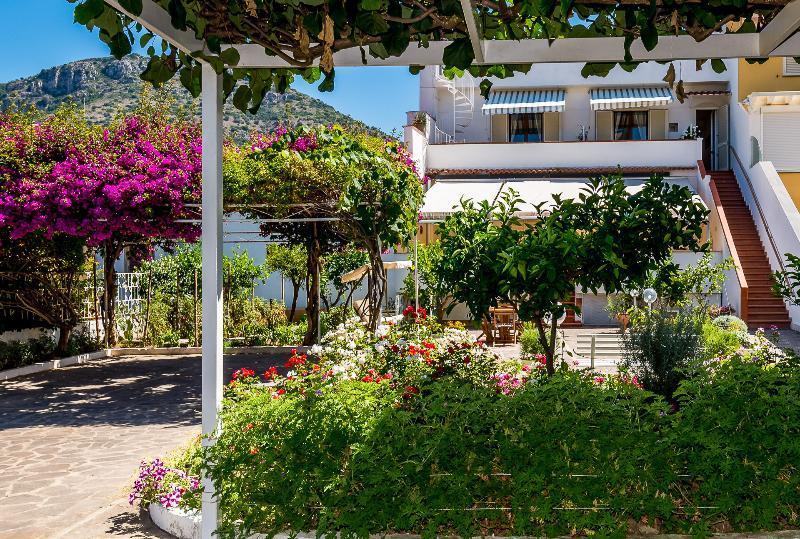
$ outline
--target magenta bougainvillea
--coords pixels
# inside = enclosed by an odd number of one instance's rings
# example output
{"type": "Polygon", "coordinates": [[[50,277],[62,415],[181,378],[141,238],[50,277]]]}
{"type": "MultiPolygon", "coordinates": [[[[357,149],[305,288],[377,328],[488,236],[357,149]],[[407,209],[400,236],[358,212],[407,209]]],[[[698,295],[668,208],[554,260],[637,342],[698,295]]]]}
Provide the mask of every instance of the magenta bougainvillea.
{"type": "MultiPolygon", "coordinates": [[[[200,201],[201,155],[201,140],[197,129],[191,124],[162,124],[145,117],[134,116],[123,119],[101,133],[85,132],[86,139],[48,153],[55,158],[50,167],[20,167],[15,170],[5,169],[7,180],[0,202],[0,226],[10,227],[11,238],[18,238],[39,230],[49,237],[59,233],[85,238],[89,246],[99,246],[105,242],[132,243],[166,240],[196,240],[199,234],[198,226],[180,222],[194,215],[186,205],[200,201]]],[[[60,135],[49,124],[34,126],[36,141],[24,137],[25,126],[4,124],[4,134],[13,138],[21,156],[30,155],[32,150],[59,144],[51,139],[60,135]]]]}
{"type": "Polygon", "coordinates": [[[117,120],[106,129],[89,127],[74,109],[62,110],[38,123],[31,115],[7,114],[0,117],[0,226],[12,241],[38,232],[48,239],[65,235],[79,238],[98,251],[104,259],[105,294],[102,307],[104,324],[110,345],[115,343],[114,315],[116,296],[116,278],[114,264],[126,247],[134,258],[147,255],[155,244],[180,240],[194,241],[199,237],[200,227],[186,220],[199,215],[189,205],[201,202],[201,135],[198,125],[170,117],[165,110],[144,106],[135,113],[117,120]]]}

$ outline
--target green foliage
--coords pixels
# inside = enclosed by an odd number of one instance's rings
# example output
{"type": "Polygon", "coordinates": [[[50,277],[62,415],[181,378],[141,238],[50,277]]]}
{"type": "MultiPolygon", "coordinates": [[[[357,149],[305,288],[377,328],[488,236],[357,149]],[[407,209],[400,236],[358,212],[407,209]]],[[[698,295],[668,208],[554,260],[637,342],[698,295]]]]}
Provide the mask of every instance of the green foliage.
{"type": "Polygon", "coordinates": [[[693,533],[708,533],[712,522],[726,519],[736,529],[766,530],[775,528],[778,522],[791,527],[799,526],[798,507],[800,503],[800,475],[796,466],[800,459],[800,444],[796,443],[797,427],[800,422],[800,371],[796,362],[774,365],[735,356],[729,360],[714,364],[706,375],[686,380],[675,394],[680,404],[670,441],[686,463],[685,473],[694,478],[690,489],[691,505],[714,507],[702,512],[703,520],[692,526],[693,533]]]}
{"type": "MultiPolygon", "coordinates": [[[[162,47],[147,46],[148,63],[141,78],[159,86],[176,76],[193,95],[199,94],[202,60],[222,74],[227,98],[232,94],[235,107],[257,113],[269,90],[285,91],[297,75],[312,83],[323,79],[318,88],[322,91],[334,90],[334,51],[359,48],[365,64],[367,56],[383,59],[400,55],[413,45],[427,48],[431,41],[450,41],[443,51],[442,62],[447,71],[468,70],[482,76],[504,77],[515,71],[528,72],[530,64],[477,66],[464,17],[478,16],[480,37],[485,40],[556,39],[566,37],[624,37],[623,69],[631,69],[637,65],[630,49],[638,39],[647,51],[653,51],[661,35],[688,34],[700,42],[732,20],[748,20],[738,32],[756,31],[752,20],[769,21],[781,7],[767,1],[750,3],[728,0],[710,3],[599,3],[555,1],[502,5],[481,1],[476,4],[472,13],[465,14],[460,4],[452,0],[432,0],[411,4],[397,0],[363,0],[352,5],[332,4],[318,0],[288,3],[277,0],[231,0],[222,11],[209,11],[205,3],[192,0],[162,0],[157,3],[169,17],[173,27],[204,40],[202,50],[188,54],[164,41],[162,47]],[[240,53],[234,48],[223,48],[223,43],[251,43],[281,57],[290,67],[270,69],[238,68],[240,53]]],[[[75,21],[93,30],[99,29],[99,36],[117,59],[132,52],[134,45],[146,47],[153,36],[132,18],[141,15],[141,0],[119,2],[128,12],[124,15],[100,0],[68,0],[75,3],[75,21]]],[[[616,63],[588,64],[584,69],[585,76],[607,74],[616,63]]],[[[718,59],[711,64],[716,72],[725,67],[718,59]]]]}
{"type": "Polygon", "coordinates": [[[85,331],[71,333],[66,347],[61,351],[57,351],[55,342],[50,336],[43,336],[36,339],[23,340],[4,342],[0,340],[0,370],[22,367],[35,363],[45,361],[57,357],[67,357],[99,350],[99,344],[85,331]]]}
{"type": "Polygon", "coordinates": [[[341,279],[346,274],[368,264],[369,260],[368,255],[365,251],[352,248],[346,248],[339,251],[335,251],[325,256],[322,263],[322,283],[324,283],[323,298],[331,307],[336,307],[342,300],[346,305],[359,284],[359,280],[344,284],[341,279]],[[329,284],[333,287],[333,296],[329,298],[330,293],[329,284]]]}
{"type": "Polygon", "coordinates": [[[446,218],[439,231],[444,256],[438,271],[456,300],[467,304],[474,316],[487,316],[489,307],[502,300],[515,304],[522,319],[535,322],[541,337],[549,343],[545,349],[549,373],[554,371],[555,321],[566,312],[565,302],[578,287],[595,293],[601,288],[612,294],[643,282],[652,271],[670,259],[674,249],[705,250],[700,240],[707,212],[686,187],[667,184],[661,177],[653,176],[636,193],[630,194],[621,175],[591,179],[576,199],[562,199],[556,195],[551,206],[534,208],[539,220],[522,222],[517,215],[522,202],[512,190],[505,191],[495,202],[477,205],[467,200],[462,201],[463,209],[446,218]]]}
{"type": "Polygon", "coordinates": [[[186,294],[193,294],[195,283],[195,277],[197,277],[198,294],[202,293],[201,248],[199,243],[194,244],[180,243],[170,252],[158,257],[140,264],[136,271],[145,274],[144,287],[151,286],[151,294],[173,295],[177,293],[186,294]]]}
{"type": "MultiPolygon", "coordinates": [[[[441,243],[438,241],[417,246],[417,272],[419,280],[419,305],[427,308],[432,307],[434,315],[441,320],[452,302],[450,291],[439,270],[442,264],[444,254],[441,243]]],[[[415,277],[413,269],[407,275],[403,282],[402,295],[412,302],[415,296],[415,277]]]]}
{"type": "Polygon", "coordinates": [[[545,351],[544,347],[541,343],[538,330],[530,323],[526,322],[523,327],[523,330],[519,339],[521,347],[521,355],[523,359],[530,359],[538,355],[543,355],[545,351]]]}
{"type": "Polygon", "coordinates": [[[636,375],[645,388],[670,399],[681,381],[689,375],[689,369],[693,362],[699,355],[701,343],[702,320],[693,313],[688,314],[680,313],[673,316],[660,310],[638,309],[630,327],[623,337],[624,353],[622,365],[624,369],[636,375]]]}
{"type": "Polygon", "coordinates": [[[320,391],[292,392],[276,399],[271,391],[249,385],[223,407],[223,428],[217,444],[207,450],[210,473],[221,493],[221,537],[317,530],[318,534],[340,533],[346,537],[383,533],[420,533],[425,537],[495,535],[559,536],[573,534],[625,537],[641,522],[664,532],[708,536],[714,529],[771,530],[799,525],[800,477],[796,470],[800,449],[793,439],[800,416],[800,369],[786,365],[769,368],[758,362],[731,360],[682,382],[676,393],[681,408],[674,414],[660,397],[625,383],[599,383],[591,377],[567,370],[529,383],[510,397],[446,377],[430,383],[409,400],[389,384],[348,381],[320,391]]]}
{"type": "Polygon", "coordinates": [[[662,306],[684,309],[694,306],[698,307],[707,312],[711,306],[708,302],[708,295],[721,292],[725,279],[725,271],[734,269],[735,265],[731,257],[717,264],[712,263],[713,253],[707,251],[697,263],[682,269],[672,261],[665,262],[650,274],[644,285],[655,289],[659,295],[658,304],[662,306]]]}
{"type": "Polygon", "coordinates": [[[732,315],[722,315],[724,316],[719,316],[713,319],[712,323],[716,326],[726,330],[728,330],[746,334],[748,330],[747,325],[744,321],[737,317],[732,315]]]}
{"type": "Polygon", "coordinates": [[[307,254],[305,249],[301,246],[288,246],[280,244],[268,244],[266,250],[266,256],[264,265],[266,275],[275,272],[279,272],[282,276],[298,286],[306,280],[307,276],[307,268],[306,264],[307,254]]]}
{"type": "Polygon", "coordinates": [[[223,258],[223,289],[228,299],[235,297],[247,297],[251,295],[255,286],[259,283],[263,283],[266,278],[264,268],[256,264],[246,251],[234,248],[232,254],[223,258]]]}
{"type": "Polygon", "coordinates": [[[702,351],[701,358],[708,360],[731,355],[744,344],[744,340],[743,336],[746,332],[743,333],[732,328],[724,328],[719,325],[706,320],[702,326],[702,351]]]}
{"type": "Polygon", "coordinates": [[[785,253],[787,270],[772,273],[774,278],[773,288],[776,294],[780,296],[793,305],[800,305],[800,257],[790,253],[785,253]]]}

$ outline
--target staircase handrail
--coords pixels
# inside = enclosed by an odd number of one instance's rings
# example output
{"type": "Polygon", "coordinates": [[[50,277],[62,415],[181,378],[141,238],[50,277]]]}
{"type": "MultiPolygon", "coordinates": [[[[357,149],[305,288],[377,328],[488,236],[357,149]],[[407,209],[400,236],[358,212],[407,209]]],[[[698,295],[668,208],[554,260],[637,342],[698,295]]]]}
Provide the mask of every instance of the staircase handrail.
{"type": "MultiPolygon", "coordinates": [[[[749,288],[742,267],[741,260],[733,240],[733,235],[715,183],[712,178],[709,183],[710,189],[722,230],[724,236],[730,252],[730,257],[733,259],[735,272],[739,283],[740,293],[740,318],[747,321],[748,314],[749,288]]],[[[702,161],[698,161],[698,168],[703,178],[709,177],[702,161]]]]}
{"type": "MultiPolygon", "coordinates": [[[[735,147],[731,145],[730,149],[746,182],[762,223],[767,234],[770,245],[781,269],[782,275],[785,275],[785,268],[782,255],[779,251],[760,203],[750,178],[740,159],[735,147]]],[[[734,177],[736,175],[734,170],[734,177]]]]}

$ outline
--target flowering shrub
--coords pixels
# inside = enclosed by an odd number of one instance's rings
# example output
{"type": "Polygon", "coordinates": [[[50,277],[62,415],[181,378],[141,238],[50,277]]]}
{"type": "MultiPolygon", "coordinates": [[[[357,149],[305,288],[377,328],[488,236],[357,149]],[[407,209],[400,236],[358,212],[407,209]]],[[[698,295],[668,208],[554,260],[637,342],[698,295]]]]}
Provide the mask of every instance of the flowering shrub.
{"type": "Polygon", "coordinates": [[[158,503],[167,508],[199,509],[200,503],[200,486],[199,479],[179,469],[169,467],[159,459],[155,459],[149,462],[141,461],[138,476],[129,495],[129,504],[146,508],[153,503],[158,503]]]}

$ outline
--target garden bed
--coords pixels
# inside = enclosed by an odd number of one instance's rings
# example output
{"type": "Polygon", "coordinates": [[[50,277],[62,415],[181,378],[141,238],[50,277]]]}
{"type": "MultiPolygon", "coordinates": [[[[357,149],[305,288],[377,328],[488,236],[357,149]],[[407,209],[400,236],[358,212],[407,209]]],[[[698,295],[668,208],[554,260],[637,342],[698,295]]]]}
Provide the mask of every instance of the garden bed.
{"type": "Polygon", "coordinates": [[[199,448],[164,481],[164,472],[144,468],[150,494],[134,496],[143,502],[164,500],[177,506],[199,508],[199,495],[186,477],[199,475],[200,463],[207,461],[219,495],[220,537],[245,538],[255,533],[274,534],[290,530],[359,536],[389,532],[434,535],[562,536],[571,534],[621,537],[631,533],[689,533],[696,537],[731,531],[783,530],[800,525],[800,448],[796,443],[800,421],[800,362],[760,336],[734,351],[698,362],[694,374],[680,383],[671,402],[647,390],[631,375],[608,376],[562,369],[546,376],[539,357],[526,364],[502,361],[462,330],[442,328],[418,319],[383,329],[374,337],[355,323],[329,334],[322,346],[290,357],[283,377],[273,367],[261,376],[248,369],[239,370],[226,388],[222,415],[223,427],[214,446],[199,448]]]}

